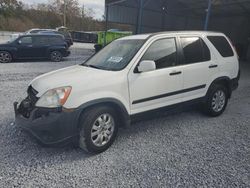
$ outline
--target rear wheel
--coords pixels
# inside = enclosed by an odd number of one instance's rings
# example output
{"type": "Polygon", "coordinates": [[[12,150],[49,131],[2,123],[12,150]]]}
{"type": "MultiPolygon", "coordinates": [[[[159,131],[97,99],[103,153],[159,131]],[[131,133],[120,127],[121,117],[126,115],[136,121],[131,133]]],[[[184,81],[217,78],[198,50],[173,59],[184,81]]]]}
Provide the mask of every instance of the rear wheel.
{"type": "Polygon", "coordinates": [[[12,61],[12,56],[9,52],[5,51],[0,51],[0,63],[8,63],[12,61]]]}
{"type": "Polygon", "coordinates": [[[100,153],[106,150],[111,146],[115,139],[118,131],[117,118],[115,111],[112,108],[104,106],[99,106],[101,107],[96,107],[89,110],[84,113],[81,118],[80,125],[80,133],[79,146],[86,151],[93,153],[100,153]]]}
{"type": "Polygon", "coordinates": [[[207,97],[207,101],[205,105],[205,112],[209,115],[213,117],[215,117],[221,115],[224,111],[227,105],[228,101],[228,92],[227,88],[222,85],[216,85],[216,84],[211,87],[207,97]]]}
{"type": "Polygon", "coordinates": [[[60,62],[62,59],[62,53],[59,51],[52,51],[50,55],[50,57],[51,61],[56,62],[60,62]]]}

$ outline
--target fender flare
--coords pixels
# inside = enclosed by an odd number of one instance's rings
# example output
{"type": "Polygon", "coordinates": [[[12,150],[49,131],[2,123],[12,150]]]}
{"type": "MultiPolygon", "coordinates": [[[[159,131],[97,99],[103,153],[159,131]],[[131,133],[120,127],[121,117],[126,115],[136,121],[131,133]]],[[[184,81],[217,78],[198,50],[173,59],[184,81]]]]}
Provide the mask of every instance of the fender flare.
{"type": "Polygon", "coordinates": [[[119,112],[121,123],[122,121],[122,127],[126,127],[129,126],[131,121],[130,116],[126,108],[123,104],[122,102],[117,99],[113,98],[104,98],[100,99],[96,99],[83,104],[78,107],[78,108],[81,112],[81,115],[80,113],[79,118],[84,111],[85,110],[91,107],[101,105],[112,105],[116,107],[114,108],[118,108],[120,112],[119,112]]]}
{"type": "Polygon", "coordinates": [[[12,47],[8,47],[6,48],[0,48],[0,51],[5,51],[11,54],[12,58],[12,59],[16,59],[17,57],[17,48],[12,47]]]}
{"type": "Polygon", "coordinates": [[[62,46],[52,46],[48,48],[46,52],[47,56],[49,56],[52,51],[60,51],[62,54],[65,50],[66,52],[66,48],[65,48],[62,46]]]}
{"type": "Polygon", "coordinates": [[[221,76],[223,77],[219,77],[214,80],[210,85],[207,91],[206,96],[206,98],[212,86],[217,83],[221,82],[225,82],[226,84],[225,86],[227,87],[229,94],[229,98],[230,98],[232,93],[231,80],[230,78],[226,76],[221,76]]]}

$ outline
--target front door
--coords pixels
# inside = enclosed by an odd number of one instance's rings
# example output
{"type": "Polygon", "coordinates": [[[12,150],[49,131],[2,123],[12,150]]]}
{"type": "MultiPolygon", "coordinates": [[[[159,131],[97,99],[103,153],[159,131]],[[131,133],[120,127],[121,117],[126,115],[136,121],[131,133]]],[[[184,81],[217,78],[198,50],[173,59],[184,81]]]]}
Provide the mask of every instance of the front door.
{"type": "Polygon", "coordinates": [[[35,53],[33,46],[32,37],[30,36],[23,36],[25,37],[21,37],[17,42],[18,42],[17,47],[17,52],[18,58],[30,58],[35,57],[36,54],[35,53]]]}
{"type": "Polygon", "coordinates": [[[181,92],[183,85],[183,76],[181,68],[179,68],[177,60],[177,55],[176,38],[165,38],[163,39],[159,39],[151,43],[151,44],[141,59],[140,62],[143,60],[150,60],[156,62],[156,70],[149,72],[139,73],[133,70],[128,74],[130,96],[131,114],[134,114],[146,111],[155,109],[177,103],[181,102],[181,92]]]}
{"type": "Polygon", "coordinates": [[[33,36],[33,51],[36,57],[39,58],[43,58],[47,57],[47,50],[49,47],[51,42],[54,42],[51,40],[55,37],[43,36],[33,36]]]}

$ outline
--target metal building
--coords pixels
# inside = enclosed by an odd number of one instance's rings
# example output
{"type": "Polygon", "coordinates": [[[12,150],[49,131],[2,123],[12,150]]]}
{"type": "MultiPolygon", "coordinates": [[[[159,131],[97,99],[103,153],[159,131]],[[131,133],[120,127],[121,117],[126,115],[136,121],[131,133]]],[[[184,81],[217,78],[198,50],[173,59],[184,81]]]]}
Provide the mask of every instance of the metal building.
{"type": "Polygon", "coordinates": [[[134,33],[145,33],[170,30],[210,30],[223,32],[229,36],[236,45],[241,56],[246,56],[247,50],[250,41],[250,0],[106,0],[106,12],[107,22],[131,25],[134,33]]]}

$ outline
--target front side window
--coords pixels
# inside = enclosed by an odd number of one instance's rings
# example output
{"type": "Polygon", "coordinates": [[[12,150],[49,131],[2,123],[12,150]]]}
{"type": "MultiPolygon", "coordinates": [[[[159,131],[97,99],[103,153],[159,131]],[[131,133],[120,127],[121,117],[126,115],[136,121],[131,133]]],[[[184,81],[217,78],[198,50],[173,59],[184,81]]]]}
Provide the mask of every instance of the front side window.
{"type": "Polygon", "coordinates": [[[133,39],[131,40],[117,40],[113,42],[108,45],[82,65],[85,66],[104,70],[117,71],[121,70],[126,67],[144,43],[144,40],[139,40],[133,39]]]}
{"type": "Polygon", "coordinates": [[[160,69],[174,66],[175,64],[176,66],[177,57],[176,59],[177,55],[176,43],[174,38],[169,38],[165,39],[162,39],[158,40],[151,45],[147,50],[143,56],[141,60],[141,61],[146,60],[151,60],[155,62],[156,64],[156,69],[160,69]]]}
{"type": "Polygon", "coordinates": [[[211,58],[210,51],[209,49],[203,40],[198,37],[182,37],[180,38],[183,51],[185,64],[189,64],[202,62],[209,61],[211,58]]]}
{"type": "Polygon", "coordinates": [[[23,37],[19,40],[21,43],[22,44],[32,44],[32,37],[23,37]]]}

